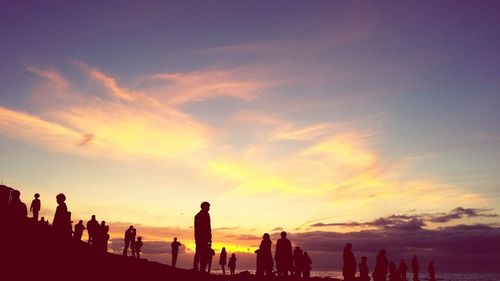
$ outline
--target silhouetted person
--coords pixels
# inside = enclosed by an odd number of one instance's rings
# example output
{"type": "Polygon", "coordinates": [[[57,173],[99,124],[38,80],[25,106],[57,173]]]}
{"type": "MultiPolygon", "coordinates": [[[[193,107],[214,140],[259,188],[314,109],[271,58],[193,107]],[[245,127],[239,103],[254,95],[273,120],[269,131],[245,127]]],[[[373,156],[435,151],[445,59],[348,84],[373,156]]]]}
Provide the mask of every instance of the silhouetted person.
{"type": "Polygon", "coordinates": [[[419,279],[419,267],[418,260],[416,255],[415,254],[412,260],[412,267],[413,277],[413,281],[418,281],[419,279]]]}
{"type": "Polygon", "coordinates": [[[178,256],[179,248],[181,245],[181,243],[177,241],[177,237],[174,237],[174,241],[171,244],[171,249],[172,259],[171,264],[172,262],[172,267],[176,267],[176,264],[178,256]]]}
{"type": "Polygon", "coordinates": [[[23,203],[20,199],[20,192],[17,190],[12,190],[11,193],[11,201],[8,210],[9,215],[8,216],[10,221],[11,221],[15,224],[23,224],[25,221],[27,217],[27,209],[26,204],[23,203]]]}
{"type": "Polygon", "coordinates": [[[401,261],[399,265],[399,271],[401,275],[401,280],[403,281],[407,281],[407,275],[408,267],[404,259],[401,259],[401,261]]]}
{"type": "Polygon", "coordinates": [[[286,238],[287,234],[284,230],[280,234],[281,238],[277,240],[275,258],[277,270],[279,276],[288,276],[288,271],[291,271],[293,266],[293,259],[291,241],[286,238]]]}
{"type": "Polygon", "coordinates": [[[274,265],[271,248],[272,248],[272,242],[268,233],[264,233],[261,243],[258,250],[256,250],[257,256],[257,270],[256,275],[261,276],[265,274],[268,277],[272,276],[273,269],[274,265]]]}
{"type": "Polygon", "coordinates": [[[229,261],[228,266],[230,270],[230,275],[234,275],[235,274],[236,264],[237,259],[236,258],[235,254],[233,253],[230,258],[229,261]]]}
{"type": "Polygon", "coordinates": [[[138,259],[140,259],[140,255],[142,246],[143,246],[142,237],[138,236],[140,237],[137,237],[137,241],[134,244],[134,249],[135,257],[138,259]]]}
{"type": "Polygon", "coordinates": [[[93,242],[92,242],[95,247],[101,251],[106,252],[107,252],[107,246],[109,239],[109,233],[108,235],[109,230],[109,226],[105,224],[105,221],[102,221],[100,225],[99,225],[94,238],[93,242]]]}
{"type": "Polygon", "coordinates": [[[385,249],[381,249],[376,259],[376,265],[373,274],[374,281],[386,281],[386,276],[388,272],[388,267],[389,263],[386,256],[386,253],[385,249]]]}
{"type": "Polygon", "coordinates": [[[35,222],[39,222],[38,221],[39,212],[41,208],[41,203],[39,197],[41,196],[37,193],[35,193],[34,196],[35,199],[33,199],[31,204],[30,206],[30,210],[33,214],[33,219],[35,222]]]}
{"type": "MultiPolygon", "coordinates": [[[[133,229],[134,229],[132,225],[125,231],[124,238],[124,243],[123,256],[128,256],[128,249],[131,243],[132,239],[133,229]]],[[[133,250],[132,251],[133,253],[133,250]]]]}
{"type": "Polygon", "coordinates": [[[86,229],[84,225],[83,224],[83,220],[79,220],[79,223],[75,225],[74,230],[74,236],[73,236],[75,240],[81,241],[82,235],[83,235],[83,231],[86,229]]]}
{"type": "Polygon", "coordinates": [[[196,243],[193,265],[194,270],[198,270],[199,266],[201,271],[205,271],[207,263],[207,253],[212,241],[211,227],[210,214],[209,216],[210,205],[207,201],[200,204],[201,210],[197,213],[194,219],[194,223],[195,245],[196,243]]]}
{"type": "Polygon", "coordinates": [[[312,262],[307,252],[304,252],[303,259],[302,269],[303,273],[303,277],[310,277],[310,272],[312,268],[311,269],[312,262]]]}
{"type": "Polygon", "coordinates": [[[137,230],[134,228],[132,228],[130,235],[130,245],[132,253],[132,257],[136,256],[135,255],[135,251],[136,247],[135,248],[136,238],[136,234],[137,230]]]}
{"type": "Polygon", "coordinates": [[[54,217],[52,227],[57,233],[63,237],[71,238],[72,234],[71,219],[71,214],[69,213],[65,202],[66,198],[64,194],[61,193],[56,196],[56,200],[58,204],[54,217]]]}
{"type": "Polygon", "coordinates": [[[429,264],[428,269],[429,275],[429,279],[430,281],[434,281],[436,280],[435,273],[434,263],[431,261],[429,264]]]}
{"type": "Polygon", "coordinates": [[[352,251],[352,245],[351,243],[347,243],[344,248],[343,253],[343,276],[345,281],[354,281],[354,279],[356,272],[356,261],[352,251]]]}
{"type": "Polygon", "coordinates": [[[97,220],[95,215],[92,215],[91,220],[90,219],[87,223],[88,238],[88,242],[89,244],[93,244],[95,237],[96,234],[99,228],[99,224],[97,220]]]}
{"type": "Polygon", "coordinates": [[[207,259],[208,257],[207,264],[207,272],[210,273],[211,271],[213,256],[215,256],[215,251],[210,247],[209,247],[208,251],[207,255],[208,253],[207,259]]]}
{"type": "Polygon", "coordinates": [[[44,225],[48,226],[48,221],[42,216],[39,222],[41,225],[44,225]]]}
{"type": "Polygon", "coordinates": [[[223,274],[224,276],[225,274],[225,266],[227,263],[227,253],[225,247],[223,247],[221,251],[219,260],[219,264],[221,267],[223,274]]]}
{"type": "Polygon", "coordinates": [[[361,258],[361,262],[359,265],[360,277],[360,281],[369,281],[370,279],[369,275],[369,271],[367,263],[367,258],[368,257],[364,256],[362,257],[361,258]]]}
{"type": "Polygon", "coordinates": [[[296,246],[293,252],[294,268],[294,274],[296,277],[300,277],[301,276],[303,261],[303,253],[302,249],[298,246],[296,246]]]}
{"type": "Polygon", "coordinates": [[[389,280],[392,281],[400,281],[400,275],[399,271],[398,271],[395,263],[394,262],[390,262],[389,267],[389,280]]]}

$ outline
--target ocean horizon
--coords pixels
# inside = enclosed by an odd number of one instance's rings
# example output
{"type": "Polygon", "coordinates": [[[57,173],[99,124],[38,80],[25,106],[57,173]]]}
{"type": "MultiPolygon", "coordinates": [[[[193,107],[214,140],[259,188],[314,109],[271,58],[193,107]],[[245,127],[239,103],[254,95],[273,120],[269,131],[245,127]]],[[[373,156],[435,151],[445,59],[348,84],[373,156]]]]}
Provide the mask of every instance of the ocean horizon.
{"type": "MultiPolygon", "coordinates": [[[[441,273],[437,272],[436,281],[496,281],[500,280],[500,273],[490,272],[443,272],[441,273]]],[[[311,277],[329,277],[334,278],[343,279],[341,271],[325,270],[311,270],[311,277]]],[[[419,280],[424,281],[429,280],[426,272],[422,273],[419,280]]],[[[248,271],[253,274],[255,273],[255,269],[249,269],[247,270],[243,269],[241,270],[237,270],[236,273],[244,271],[248,271]]],[[[219,269],[213,269],[211,272],[214,274],[222,274],[222,271],[219,269]]],[[[407,275],[409,281],[412,281],[412,277],[411,272],[407,275]]],[[[226,270],[226,274],[230,271],[226,270]]]]}

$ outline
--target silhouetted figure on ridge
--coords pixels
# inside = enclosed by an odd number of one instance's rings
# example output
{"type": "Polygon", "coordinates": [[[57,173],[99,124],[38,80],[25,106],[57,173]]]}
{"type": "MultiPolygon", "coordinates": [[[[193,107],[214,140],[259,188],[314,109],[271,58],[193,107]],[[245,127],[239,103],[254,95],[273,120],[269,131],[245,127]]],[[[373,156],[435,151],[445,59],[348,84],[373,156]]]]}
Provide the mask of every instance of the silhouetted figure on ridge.
{"type": "Polygon", "coordinates": [[[236,264],[237,259],[234,253],[233,253],[230,258],[229,261],[228,266],[230,270],[230,275],[234,275],[235,274],[236,264]]]}
{"type": "Polygon", "coordinates": [[[354,279],[356,272],[356,261],[354,255],[352,251],[352,245],[351,243],[347,243],[344,248],[343,253],[343,276],[345,281],[354,281],[354,279]]]}
{"type": "Polygon", "coordinates": [[[136,236],[137,230],[134,228],[132,228],[130,236],[130,246],[132,253],[132,257],[136,256],[135,255],[135,251],[136,247],[135,246],[136,240],[136,236]]]}
{"type": "Polygon", "coordinates": [[[210,208],[210,204],[207,202],[202,202],[200,206],[201,210],[197,213],[194,219],[194,223],[195,245],[196,243],[193,265],[193,269],[203,271],[203,273],[206,269],[208,255],[207,253],[212,241],[211,226],[210,216],[209,212],[210,208]]]}
{"type": "Polygon", "coordinates": [[[376,259],[376,265],[373,274],[374,281],[386,281],[386,276],[388,272],[388,267],[389,263],[386,256],[386,253],[385,249],[381,249],[376,259]]]}
{"type": "Polygon", "coordinates": [[[419,267],[418,260],[416,255],[415,254],[412,260],[412,267],[413,277],[413,281],[418,281],[419,279],[419,267]]]}
{"type": "Polygon", "coordinates": [[[311,267],[312,262],[310,257],[309,256],[307,252],[304,252],[303,259],[302,269],[303,273],[303,277],[310,277],[310,272],[312,268],[311,267]]]}
{"type": "Polygon", "coordinates": [[[221,267],[223,274],[224,276],[225,274],[225,266],[227,263],[227,253],[225,247],[223,247],[221,251],[219,260],[219,264],[221,267]]]}
{"type": "Polygon", "coordinates": [[[256,276],[263,276],[264,274],[269,277],[272,276],[272,273],[274,265],[271,248],[272,246],[272,242],[268,233],[264,233],[261,243],[258,249],[255,251],[257,255],[257,267],[256,276]]]}
{"type": "Polygon", "coordinates": [[[294,270],[294,275],[297,277],[301,277],[303,262],[303,253],[302,249],[298,246],[296,246],[293,252],[294,270]]]}
{"type": "Polygon", "coordinates": [[[394,262],[390,262],[389,267],[389,280],[392,281],[400,281],[400,274],[397,268],[395,263],[394,262]]]}
{"type": "Polygon", "coordinates": [[[434,263],[431,261],[429,264],[428,269],[429,275],[429,279],[430,281],[434,281],[436,280],[435,273],[434,263]]]}
{"type": "Polygon", "coordinates": [[[399,271],[401,275],[401,280],[403,281],[407,281],[407,275],[408,267],[404,259],[401,259],[401,261],[399,265],[399,271]]]}
{"type": "Polygon", "coordinates": [[[87,223],[88,239],[88,243],[92,245],[95,241],[94,240],[99,228],[99,224],[97,220],[95,215],[92,215],[90,220],[87,223]]]}
{"type": "Polygon", "coordinates": [[[288,271],[291,271],[293,266],[293,259],[291,242],[287,238],[287,233],[283,230],[280,235],[281,237],[277,242],[276,247],[275,260],[278,273],[279,276],[288,276],[288,271]]]}
{"type": "Polygon", "coordinates": [[[143,246],[142,238],[140,235],[138,238],[137,236],[137,240],[134,244],[134,249],[135,257],[138,259],[140,259],[140,255],[142,246],[143,246]]]}
{"type": "Polygon", "coordinates": [[[37,193],[35,193],[34,196],[35,199],[33,199],[31,204],[30,206],[30,210],[33,214],[33,220],[36,222],[38,222],[39,210],[40,212],[41,206],[41,202],[39,198],[41,196],[37,193]]]}
{"type": "Polygon", "coordinates": [[[96,232],[92,243],[95,247],[101,251],[106,252],[107,252],[107,247],[109,239],[109,233],[108,235],[109,230],[109,226],[104,222],[106,221],[102,221],[100,225],[98,227],[96,232]]]}
{"type": "Polygon", "coordinates": [[[79,220],[79,223],[75,225],[74,230],[74,236],[73,236],[75,240],[81,241],[82,235],[83,235],[83,231],[86,229],[84,225],[83,224],[83,220],[79,220]]]}
{"type": "Polygon", "coordinates": [[[361,262],[359,265],[360,277],[360,281],[369,281],[370,279],[369,275],[369,271],[367,263],[367,258],[366,256],[362,256],[361,258],[361,262]]]}
{"type": "Polygon", "coordinates": [[[26,204],[21,201],[20,198],[20,192],[17,190],[12,190],[11,193],[11,199],[10,203],[8,207],[8,219],[15,224],[24,224],[27,217],[27,209],[26,204]]]}
{"type": "MultiPolygon", "coordinates": [[[[128,256],[128,249],[132,241],[132,236],[134,228],[132,225],[125,231],[124,238],[124,243],[123,256],[128,256]]],[[[133,254],[133,249],[132,252],[133,254]]]]}
{"type": "Polygon", "coordinates": [[[177,241],[177,237],[174,237],[174,241],[171,243],[171,247],[172,261],[171,260],[172,267],[176,267],[176,264],[178,256],[179,248],[181,245],[181,243],[177,241]]]}
{"type": "Polygon", "coordinates": [[[66,198],[64,194],[61,193],[56,196],[56,200],[58,204],[54,217],[52,226],[53,226],[54,231],[63,237],[67,238],[71,238],[72,234],[71,218],[71,214],[68,210],[65,202],[66,198]]]}

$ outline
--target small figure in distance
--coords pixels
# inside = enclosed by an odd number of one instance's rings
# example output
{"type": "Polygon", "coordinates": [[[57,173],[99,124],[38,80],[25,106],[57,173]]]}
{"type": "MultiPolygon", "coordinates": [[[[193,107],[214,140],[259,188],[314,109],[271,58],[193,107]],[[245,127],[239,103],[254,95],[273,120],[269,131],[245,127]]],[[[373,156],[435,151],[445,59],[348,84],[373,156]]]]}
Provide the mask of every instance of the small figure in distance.
{"type": "Polygon", "coordinates": [[[294,267],[295,273],[293,274],[297,277],[301,277],[302,268],[303,260],[303,253],[302,249],[298,246],[296,246],[293,253],[294,267]]]}
{"type": "Polygon", "coordinates": [[[395,263],[394,262],[390,262],[389,267],[389,280],[392,281],[399,281],[400,279],[399,280],[400,275],[398,271],[395,263]]]}
{"type": "Polygon", "coordinates": [[[361,263],[359,264],[360,276],[360,281],[369,281],[370,279],[369,275],[369,271],[367,263],[367,258],[366,256],[362,256],[361,259],[361,263]]]}
{"type": "Polygon", "coordinates": [[[413,281],[419,281],[419,265],[418,260],[416,255],[415,254],[412,260],[412,267],[413,277],[413,281]]]}
{"type": "Polygon", "coordinates": [[[193,265],[193,270],[199,270],[204,272],[206,270],[207,260],[207,251],[212,242],[211,225],[209,210],[210,210],[210,204],[207,202],[202,202],[200,206],[201,210],[197,213],[194,219],[194,223],[195,245],[196,243],[193,265]]]}
{"type": "Polygon", "coordinates": [[[132,257],[136,256],[135,255],[135,251],[136,247],[135,248],[136,238],[136,234],[137,230],[136,229],[132,227],[130,237],[130,245],[132,253],[132,257]]]}
{"type": "Polygon", "coordinates": [[[102,220],[101,224],[102,238],[102,250],[105,252],[107,252],[108,248],[108,242],[110,237],[109,232],[109,225],[106,225],[104,220],[103,222],[102,220]]]}
{"type": "Polygon", "coordinates": [[[407,281],[407,275],[408,267],[404,259],[401,259],[401,261],[399,265],[399,271],[401,275],[401,280],[403,281],[407,281]]]}
{"type": "Polygon", "coordinates": [[[83,231],[86,229],[84,225],[83,224],[83,220],[79,220],[79,223],[75,225],[74,230],[74,239],[78,241],[82,241],[81,240],[83,234],[83,231]]]}
{"type": "Polygon", "coordinates": [[[177,261],[179,248],[181,245],[181,243],[177,241],[177,237],[174,237],[174,241],[171,244],[171,249],[172,259],[171,264],[172,262],[172,267],[176,267],[176,263],[177,261]]]}
{"type": "Polygon", "coordinates": [[[53,222],[53,228],[57,233],[63,237],[67,238],[71,238],[72,234],[71,219],[71,213],[69,213],[65,202],[66,198],[64,194],[61,193],[56,196],[56,200],[58,204],[54,217],[53,222]]]}
{"type": "Polygon", "coordinates": [[[388,259],[387,261],[386,253],[385,249],[381,249],[379,252],[378,256],[376,258],[376,262],[375,269],[373,273],[373,275],[374,281],[386,281],[386,276],[388,272],[387,268],[389,264],[388,259]]]}
{"type": "Polygon", "coordinates": [[[223,275],[225,275],[225,266],[227,262],[227,254],[226,249],[224,246],[221,251],[219,261],[219,266],[220,264],[222,269],[223,275]]]}
{"type": "Polygon", "coordinates": [[[343,272],[344,280],[347,281],[354,281],[355,276],[356,272],[356,261],[354,255],[352,251],[352,245],[351,243],[347,243],[344,248],[343,253],[343,272]]]}
{"type": "Polygon", "coordinates": [[[137,241],[135,242],[134,249],[135,255],[137,259],[140,259],[140,255],[142,246],[143,246],[142,238],[140,235],[138,238],[137,236],[137,241]]]}
{"type": "Polygon", "coordinates": [[[23,203],[20,199],[20,192],[17,190],[12,190],[11,193],[11,201],[9,207],[9,219],[16,224],[20,224],[24,222],[27,216],[27,209],[26,204],[23,203]]]}
{"type": "Polygon", "coordinates": [[[31,204],[30,206],[30,210],[33,214],[33,220],[36,222],[38,222],[39,210],[40,212],[41,206],[41,202],[39,198],[41,196],[37,193],[35,193],[34,196],[35,199],[33,199],[31,204]]]}
{"type": "Polygon", "coordinates": [[[429,279],[430,281],[434,281],[436,280],[435,273],[434,263],[431,261],[429,264],[428,269],[429,275],[429,279]]]}
{"type": "Polygon", "coordinates": [[[40,222],[41,225],[48,225],[48,220],[47,222],[43,216],[42,216],[39,222],[40,222]]]}
{"type": "Polygon", "coordinates": [[[309,256],[307,252],[304,252],[303,259],[303,263],[302,267],[303,273],[303,277],[307,278],[310,277],[310,272],[312,268],[311,267],[312,262],[310,257],[309,256]]]}
{"type": "Polygon", "coordinates": [[[209,246],[207,254],[208,254],[207,259],[207,272],[210,273],[212,265],[213,256],[215,256],[215,251],[211,248],[213,247],[209,246]]]}
{"type": "Polygon", "coordinates": [[[95,237],[99,228],[99,224],[97,220],[95,215],[92,215],[90,220],[87,223],[88,239],[88,243],[92,245],[94,244],[95,237]]]}
{"type": "Polygon", "coordinates": [[[275,258],[278,274],[279,277],[284,276],[284,277],[288,276],[288,271],[291,271],[293,266],[293,259],[291,241],[286,238],[287,234],[284,230],[280,234],[281,238],[277,240],[275,258]]]}
{"type": "Polygon", "coordinates": [[[230,270],[230,275],[234,275],[235,274],[236,264],[237,259],[234,253],[233,253],[230,258],[229,261],[228,266],[230,270]]]}
{"type": "MultiPolygon", "coordinates": [[[[128,249],[131,243],[132,232],[134,228],[133,228],[132,224],[125,232],[124,237],[124,243],[123,256],[128,256],[128,249]]],[[[132,251],[133,253],[133,250],[132,251]]]]}

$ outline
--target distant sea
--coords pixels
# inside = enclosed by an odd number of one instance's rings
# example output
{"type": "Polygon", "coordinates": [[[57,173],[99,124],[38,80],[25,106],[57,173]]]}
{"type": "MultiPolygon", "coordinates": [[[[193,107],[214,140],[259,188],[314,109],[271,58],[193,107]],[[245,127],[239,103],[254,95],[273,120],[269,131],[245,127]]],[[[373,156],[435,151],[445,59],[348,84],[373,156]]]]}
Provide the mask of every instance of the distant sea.
{"type": "MultiPolygon", "coordinates": [[[[500,281],[500,273],[477,273],[449,272],[445,272],[441,273],[437,272],[437,281],[500,281]]],[[[315,271],[311,271],[311,276],[316,277],[329,277],[343,279],[342,272],[338,271],[315,271]]],[[[424,274],[420,276],[420,281],[426,281],[428,280],[426,271],[424,274]]],[[[222,274],[222,272],[219,268],[215,270],[212,270],[212,273],[218,274],[222,274]]],[[[407,275],[409,281],[412,281],[412,277],[411,273],[407,275]]],[[[236,273],[240,272],[245,270],[238,270],[237,268],[236,273]]],[[[229,274],[229,270],[226,270],[226,274],[229,274]]],[[[247,270],[253,273],[254,273],[254,270],[247,270]]]]}

